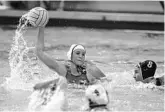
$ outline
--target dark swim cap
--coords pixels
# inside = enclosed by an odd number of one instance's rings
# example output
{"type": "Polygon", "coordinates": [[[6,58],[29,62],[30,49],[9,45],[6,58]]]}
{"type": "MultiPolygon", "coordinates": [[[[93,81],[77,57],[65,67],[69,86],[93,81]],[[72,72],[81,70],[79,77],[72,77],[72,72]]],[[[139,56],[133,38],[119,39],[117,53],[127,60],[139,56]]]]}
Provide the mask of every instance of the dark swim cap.
{"type": "Polygon", "coordinates": [[[157,66],[155,62],[151,60],[147,60],[139,63],[141,69],[143,80],[149,77],[153,77],[155,73],[157,66]]]}

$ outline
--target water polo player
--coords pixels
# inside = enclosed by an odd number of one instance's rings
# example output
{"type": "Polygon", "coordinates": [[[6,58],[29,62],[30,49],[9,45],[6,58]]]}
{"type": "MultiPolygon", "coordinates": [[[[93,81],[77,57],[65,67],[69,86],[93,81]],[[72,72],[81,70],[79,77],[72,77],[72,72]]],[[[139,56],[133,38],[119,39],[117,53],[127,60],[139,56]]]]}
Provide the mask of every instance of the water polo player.
{"type": "Polygon", "coordinates": [[[86,52],[86,50],[84,46],[79,44],[73,44],[70,48],[67,54],[68,60],[67,60],[63,62],[59,61],[56,59],[55,59],[44,52],[44,27],[39,27],[38,40],[36,47],[37,47],[37,55],[39,58],[41,60],[50,68],[56,72],[60,75],[66,77],[69,83],[84,84],[88,84],[93,83],[96,79],[100,79],[101,77],[105,77],[105,76],[100,69],[96,67],[93,63],[85,60],[86,52]]]}
{"type": "MultiPolygon", "coordinates": [[[[59,61],[59,60],[54,58],[45,52],[44,51],[44,33],[45,25],[35,25],[36,28],[37,26],[39,30],[38,33],[36,49],[36,53],[40,60],[45,64],[51,69],[58,73],[61,76],[67,77],[66,78],[69,83],[84,84],[91,84],[95,82],[98,79],[105,77],[104,73],[94,64],[92,62],[85,60],[86,52],[86,50],[84,46],[79,44],[72,44],[67,54],[68,60],[63,61],[59,61]]],[[[34,21],[34,17],[30,17],[36,15],[31,11],[31,13],[26,14],[28,21],[34,21]]],[[[42,87],[40,86],[38,85],[38,87],[42,87]]],[[[38,88],[36,87],[35,87],[36,89],[38,88]]]]}
{"type": "Polygon", "coordinates": [[[133,76],[136,81],[140,81],[144,83],[151,83],[149,82],[153,83],[158,86],[164,85],[164,76],[159,77],[155,78],[154,76],[157,68],[157,66],[155,62],[151,60],[148,60],[141,62],[136,65],[134,72],[134,76],[133,76]]]}

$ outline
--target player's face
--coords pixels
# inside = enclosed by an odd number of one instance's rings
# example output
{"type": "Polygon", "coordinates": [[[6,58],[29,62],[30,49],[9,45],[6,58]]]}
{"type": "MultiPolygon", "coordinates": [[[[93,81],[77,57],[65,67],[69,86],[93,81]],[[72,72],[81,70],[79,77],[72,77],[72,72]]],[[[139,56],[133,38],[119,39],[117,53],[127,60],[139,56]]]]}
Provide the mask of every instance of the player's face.
{"type": "Polygon", "coordinates": [[[143,80],[140,68],[139,66],[136,66],[134,70],[134,73],[133,78],[137,81],[143,81],[143,80]]]}
{"type": "Polygon", "coordinates": [[[84,64],[85,58],[85,56],[86,52],[84,50],[80,49],[76,49],[75,51],[74,49],[72,56],[72,60],[76,65],[80,65],[84,64]]]}

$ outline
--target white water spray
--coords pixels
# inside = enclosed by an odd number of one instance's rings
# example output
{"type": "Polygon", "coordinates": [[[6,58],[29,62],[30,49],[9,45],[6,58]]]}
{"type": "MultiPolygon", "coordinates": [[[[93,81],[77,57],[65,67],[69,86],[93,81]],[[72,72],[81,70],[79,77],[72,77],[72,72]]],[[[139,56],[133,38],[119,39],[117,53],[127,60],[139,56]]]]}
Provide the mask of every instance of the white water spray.
{"type": "Polygon", "coordinates": [[[26,41],[24,39],[23,34],[27,31],[28,25],[28,21],[26,21],[23,23],[20,22],[17,29],[15,32],[15,36],[13,37],[13,41],[9,55],[9,60],[10,70],[10,77],[8,78],[7,79],[6,83],[5,83],[8,88],[13,89],[30,89],[32,86],[33,85],[32,82],[33,81],[40,78],[40,74],[41,68],[38,63],[38,59],[34,51],[34,47],[30,46],[28,46],[26,41]]]}

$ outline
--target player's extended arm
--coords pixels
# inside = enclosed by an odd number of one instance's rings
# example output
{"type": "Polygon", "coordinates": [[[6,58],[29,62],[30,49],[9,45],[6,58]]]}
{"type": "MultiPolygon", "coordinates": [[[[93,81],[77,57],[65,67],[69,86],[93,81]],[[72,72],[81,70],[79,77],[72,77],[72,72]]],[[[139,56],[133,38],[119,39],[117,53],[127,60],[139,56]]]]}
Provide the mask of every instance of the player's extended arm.
{"type": "Polygon", "coordinates": [[[39,27],[38,38],[37,44],[36,48],[37,47],[36,49],[37,55],[42,62],[47,65],[47,66],[55,71],[60,75],[64,76],[66,73],[66,69],[64,65],[65,64],[63,64],[60,62],[59,62],[54,58],[50,56],[44,52],[44,27],[39,27]]]}

